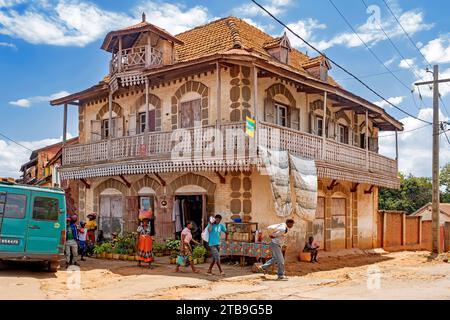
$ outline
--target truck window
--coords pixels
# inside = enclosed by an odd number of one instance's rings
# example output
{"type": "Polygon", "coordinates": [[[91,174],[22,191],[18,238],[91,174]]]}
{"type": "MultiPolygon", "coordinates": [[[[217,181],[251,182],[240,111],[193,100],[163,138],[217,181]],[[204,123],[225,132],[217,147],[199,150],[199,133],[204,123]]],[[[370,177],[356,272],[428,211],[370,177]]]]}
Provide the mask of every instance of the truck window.
{"type": "Polygon", "coordinates": [[[57,221],[59,213],[59,206],[58,199],[54,198],[40,197],[35,197],[34,201],[33,212],[33,219],[38,220],[42,220],[57,221]]]}
{"type": "Polygon", "coordinates": [[[26,207],[26,195],[17,194],[9,193],[0,194],[0,216],[3,216],[5,218],[18,219],[22,219],[25,217],[26,207]]]}

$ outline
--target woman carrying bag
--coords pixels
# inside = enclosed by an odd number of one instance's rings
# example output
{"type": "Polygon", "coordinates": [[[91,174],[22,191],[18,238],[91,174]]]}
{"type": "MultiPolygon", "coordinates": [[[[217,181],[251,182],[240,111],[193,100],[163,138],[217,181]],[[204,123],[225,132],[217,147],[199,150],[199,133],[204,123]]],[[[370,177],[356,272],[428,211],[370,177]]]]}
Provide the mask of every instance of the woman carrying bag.
{"type": "Polygon", "coordinates": [[[188,261],[194,273],[198,273],[200,271],[195,268],[193,260],[191,242],[198,244],[201,244],[193,239],[191,229],[192,231],[193,226],[192,222],[187,222],[186,226],[181,233],[180,254],[177,259],[177,264],[175,272],[179,272],[180,266],[186,266],[186,262],[188,261]]]}

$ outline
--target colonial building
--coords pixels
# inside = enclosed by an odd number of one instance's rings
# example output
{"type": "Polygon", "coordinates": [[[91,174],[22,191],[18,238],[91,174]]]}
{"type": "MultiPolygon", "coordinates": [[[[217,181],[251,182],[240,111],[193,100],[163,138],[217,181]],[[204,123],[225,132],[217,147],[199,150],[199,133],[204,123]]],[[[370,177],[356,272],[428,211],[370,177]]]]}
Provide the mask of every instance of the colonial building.
{"type": "Polygon", "coordinates": [[[349,248],[372,248],[376,243],[376,217],[379,187],[398,188],[400,183],[397,174],[397,161],[378,154],[378,132],[383,131],[402,131],[404,126],[379,107],[344,89],[327,74],[332,65],[323,57],[312,58],[291,47],[287,34],[275,38],[236,17],[223,18],[174,36],[163,29],[147,22],[144,14],[142,22],[130,27],[108,33],[101,48],[110,54],[109,74],[93,87],[50,102],[55,106],[64,106],[66,127],[68,106],[77,105],[79,112],[79,144],[64,146],[61,178],[80,181],[79,208],[81,216],[98,211],[100,228],[107,234],[113,231],[131,231],[136,229],[138,208],[149,205],[155,212],[155,237],[163,239],[173,237],[176,227],[173,221],[173,205],[183,203],[187,218],[201,225],[209,214],[222,212],[226,221],[239,216],[245,221],[257,222],[261,228],[285,220],[273,213],[274,201],[270,188],[270,177],[260,171],[261,160],[256,146],[263,141],[267,147],[274,147],[316,162],[319,187],[316,220],[312,223],[297,223],[292,233],[294,247],[303,246],[305,234],[314,234],[326,250],[349,248]],[[243,132],[247,116],[257,121],[255,138],[244,135],[235,136],[233,132],[243,132]],[[180,157],[179,144],[196,147],[194,152],[180,157]],[[209,137],[214,128],[223,133],[221,137],[209,137]],[[178,132],[188,133],[189,139],[185,139],[178,132]]]}

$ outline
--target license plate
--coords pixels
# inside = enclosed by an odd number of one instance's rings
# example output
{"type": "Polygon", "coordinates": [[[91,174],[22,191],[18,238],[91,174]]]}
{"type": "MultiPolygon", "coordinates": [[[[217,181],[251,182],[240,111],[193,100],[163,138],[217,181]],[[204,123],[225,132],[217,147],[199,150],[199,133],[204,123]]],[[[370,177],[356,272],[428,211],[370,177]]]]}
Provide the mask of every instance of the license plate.
{"type": "Polygon", "coordinates": [[[19,239],[5,238],[0,238],[0,244],[3,245],[18,245],[20,244],[20,240],[19,239]]]}

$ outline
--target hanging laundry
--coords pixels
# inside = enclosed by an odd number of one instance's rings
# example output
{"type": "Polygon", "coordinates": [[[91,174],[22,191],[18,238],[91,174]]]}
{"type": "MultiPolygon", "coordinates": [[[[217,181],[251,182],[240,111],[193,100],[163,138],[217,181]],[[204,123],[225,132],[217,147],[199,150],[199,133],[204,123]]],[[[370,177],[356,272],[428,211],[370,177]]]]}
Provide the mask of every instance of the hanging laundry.
{"type": "Polygon", "coordinates": [[[173,205],[172,221],[175,222],[175,232],[181,232],[183,228],[182,227],[181,215],[180,208],[180,202],[179,200],[175,200],[174,207],[173,205]]]}

